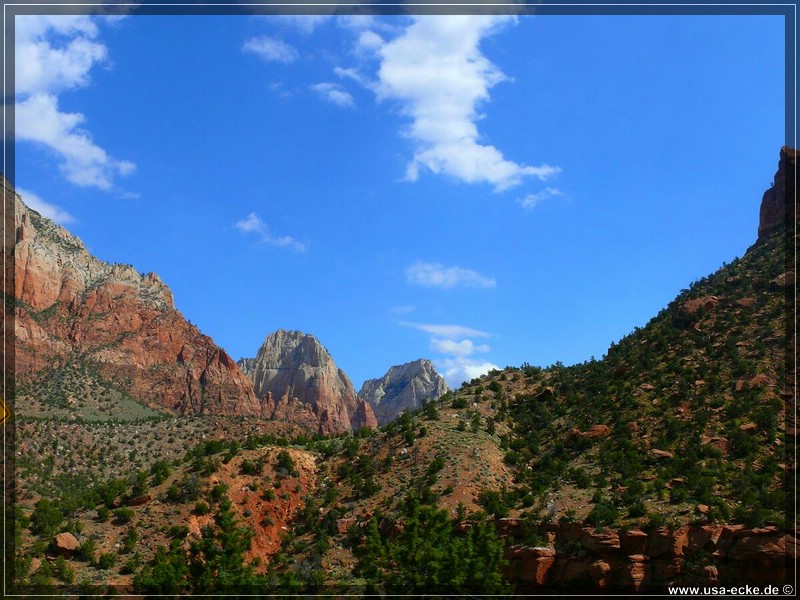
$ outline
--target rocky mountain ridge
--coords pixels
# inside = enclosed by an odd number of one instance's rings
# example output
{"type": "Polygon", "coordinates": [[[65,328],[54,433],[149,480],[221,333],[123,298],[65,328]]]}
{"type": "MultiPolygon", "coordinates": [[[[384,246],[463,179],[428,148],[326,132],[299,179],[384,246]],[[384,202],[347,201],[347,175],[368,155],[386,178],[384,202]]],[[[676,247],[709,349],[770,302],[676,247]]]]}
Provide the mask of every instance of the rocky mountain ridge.
{"type": "Polygon", "coordinates": [[[402,365],[391,367],[383,377],[365,381],[358,395],[372,406],[379,424],[388,423],[405,411],[412,411],[418,409],[424,401],[436,400],[445,394],[449,389],[445,381],[436,371],[431,361],[427,359],[419,359],[402,365]]]}
{"type": "MultiPolygon", "coordinates": [[[[5,289],[14,291],[6,299],[6,312],[12,311],[15,337],[14,358],[15,377],[23,393],[17,408],[25,411],[25,385],[41,383],[40,373],[46,370],[70,369],[77,364],[95,384],[110,385],[146,405],[178,414],[231,414],[260,416],[262,411],[251,384],[224,350],[187,321],[175,307],[171,291],[154,273],[141,275],[130,265],[110,264],[92,256],[78,238],[26,206],[4,178],[4,194],[13,211],[6,210],[6,228],[15,232],[13,246],[3,250],[3,258],[12,277],[5,289]]],[[[65,390],[55,390],[51,402],[60,403],[66,395],[65,390]]]]}
{"type": "Polygon", "coordinates": [[[294,420],[303,423],[324,434],[353,431],[366,427],[373,428],[378,425],[370,405],[358,397],[348,376],[336,366],[330,354],[314,336],[297,331],[279,330],[267,336],[255,359],[243,359],[238,362],[252,380],[256,396],[262,400],[265,417],[294,420]]]}

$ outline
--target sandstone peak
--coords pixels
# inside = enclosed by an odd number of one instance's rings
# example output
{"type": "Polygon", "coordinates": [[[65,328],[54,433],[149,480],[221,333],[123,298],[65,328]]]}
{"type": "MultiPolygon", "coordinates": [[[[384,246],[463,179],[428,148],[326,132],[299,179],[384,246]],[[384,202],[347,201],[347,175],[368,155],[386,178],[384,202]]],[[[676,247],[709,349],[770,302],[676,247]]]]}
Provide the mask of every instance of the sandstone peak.
{"type": "Polygon", "coordinates": [[[365,381],[358,395],[372,406],[379,424],[383,424],[391,421],[405,411],[414,411],[425,401],[435,400],[449,391],[446,382],[436,371],[431,361],[427,359],[419,359],[400,365],[391,367],[383,377],[365,381]]]}
{"type": "Polygon", "coordinates": [[[289,331],[281,329],[267,336],[255,359],[242,359],[239,363],[252,380],[256,396],[264,402],[269,416],[273,418],[288,418],[314,426],[320,433],[337,433],[378,426],[371,407],[358,397],[348,376],[336,366],[329,352],[314,336],[298,331],[289,331]]]}
{"type": "Polygon", "coordinates": [[[105,286],[114,293],[135,294],[141,301],[163,309],[174,309],[172,293],[156,274],[141,275],[132,265],[107,263],[92,256],[79,238],[27,206],[16,192],[8,186],[7,180],[3,179],[5,194],[14,194],[15,241],[14,252],[15,268],[14,297],[39,310],[44,310],[58,301],[75,298],[105,286]]]}
{"type": "Polygon", "coordinates": [[[7,282],[15,301],[14,321],[16,374],[20,381],[40,381],[43,370],[77,361],[91,366],[92,375],[142,403],[181,414],[235,414],[260,416],[261,408],[253,393],[252,385],[223,350],[191,324],[175,309],[171,292],[156,274],[140,274],[132,265],[107,263],[91,255],[80,239],[28,207],[3,178],[4,196],[9,205],[13,194],[15,209],[12,215],[6,211],[6,226],[9,230],[14,218],[14,247],[4,249],[3,256],[13,260],[13,281],[7,282]]]}
{"type": "Polygon", "coordinates": [[[800,216],[796,209],[797,199],[795,185],[798,150],[785,146],[781,148],[778,169],[774,177],[772,186],[764,193],[760,208],[760,215],[758,231],[758,238],[759,242],[778,231],[785,225],[789,225],[793,222],[795,215],[800,216]]]}

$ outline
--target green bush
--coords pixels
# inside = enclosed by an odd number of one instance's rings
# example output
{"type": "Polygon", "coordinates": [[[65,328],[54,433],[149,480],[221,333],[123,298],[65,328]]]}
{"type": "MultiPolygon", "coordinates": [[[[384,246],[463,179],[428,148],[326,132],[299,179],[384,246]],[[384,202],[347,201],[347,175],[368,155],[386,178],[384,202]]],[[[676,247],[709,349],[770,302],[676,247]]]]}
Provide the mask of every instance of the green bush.
{"type": "Polygon", "coordinates": [[[133,518],[135,514],[131,508],[126,507],[122,507],[114,511],[115,520],[117,524],[126,524],[130,522],[133,518]]]}
{"type": "Polygon", "coordinates": [[[290,454],[287,450],[283,449],[278,453],[276,460],[276,470],[279,475],[284,477],[289,475],[298,476],[299,474],[296,470],[296,465],[290,454]]]}
{"type": "Polygon", "coordinates": [[[139,535],[134,527],[130,527],[126,533],[123,539],[123,546],[121,552],[125,554],[131,553],[135,548],[136,543],[139,539],[139,535]]]}
{"type": "Polygon", "coordinates": [[[80,546],[78,556],[91,564],[94,560],[95,541],[92,537],[88,537],[83,540],[80,546]]]}
{"type": "Polygon", "coordinates": [[[478,497],[478,503],[489,515],[493,515],[497,518],[504,518],[508,516],[509,512],[509,499],[505,491],[501,492],[493,490],[482,490],[478,497]]]}
{"type": "Polygon", "coordinates": [[[98,569],[105,570],[109,569],[116,564],[118,558],[117,554],[112,552],[108,552],[100,555],[97,562],[98,569]]]}
{"type": "Polygon", "coordinates": [[[75,570],[68,564],[63,556],[59,556],[54,563],[54,572],[65,584],[70,585],[74,582],[75,576],[75,570]]]}
{"type": "Polygon", "coordinates": [[[586,518],[586,523],[595,527],[604,526],[611,526],[617,523],[619,516],[619,512],[616,506],[609,501],[601,500],[592,509],[586,518]]]}
{"type": "Polygon", "coordinates": [[[169,463],[164,460],[159,460],[151,466],[150,473],[152,477],[152,485],[156,486],[164,482],[171,473],[171,469],[169,463]]]}
{"type": "Polygon", "coordinates": [[[64,519],[64,516],[56,503],[46,498],[42,498],[36,504],[30,518],[30,526],[31,530],[34,534],[47,535],[51,535],[57,531],[64,519]]]}

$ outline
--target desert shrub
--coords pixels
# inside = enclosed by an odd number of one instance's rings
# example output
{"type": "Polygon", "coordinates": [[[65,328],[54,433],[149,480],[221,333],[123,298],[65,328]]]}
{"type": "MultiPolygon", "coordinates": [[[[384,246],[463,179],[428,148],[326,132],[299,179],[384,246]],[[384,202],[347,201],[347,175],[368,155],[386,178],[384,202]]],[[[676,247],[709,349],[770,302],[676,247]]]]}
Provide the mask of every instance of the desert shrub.
{"type": "Polygon", "coordinates": [[[289,475],[298,476],[299,474],[296,470],[296,465],[290,453],[287,450],[283,449],[278,453],[276,460],[276,471],[279,475],[284,477],[289,475]]]}
{"type": "Polygon", "coordinates": [[[615,524],[619,518],[619,512],[616,506],[612,503],[606,500],[602,500],[594,505],[594,506],[586,518],[586,523],[595,527],[604,526],[610,526],[615,524]]]}
{"type": "Polygon", "coordinates": [[[226,495],[229,487],[226,483],[220,482],[210,489],[209,495],[211,499],[218,502],[222,500],[226,495]]]}
{"type": "Polygon", "coordinates": [[[498,518],[504,518],[508,516],[509,512],[509,499],[505,491],[487,490],[482,490],[478,497],[478,503],[489,515],[493,515],[498,518]]]}
{"type": "Polygon", "coordinates": [[[156,486],[164,482],[171,473],[171,469],[169,463],[164,460],[159,460],[151,466],[150,472],[152,479],[152,485],[156,486]]]}
{"type": "Polygon", "coordinates": [[[78,556],[91,564],[94,560],[95,541],[94,538],[88,537],[83,540],[79,549],[78,556]]]}
{"type": "Polygon", "coordinates": [[[121,552],[126,554],[131,553],[134,549],[139,537],[138,533],[134,527],[130,527],[127,531],[123,539],[123,546],[121,552]]]}
{"type": "Polygon", "coordinates": [[[118,558],[117,554],[111,552],[107,552],[102,554],[98,558],[97,565],[99,569],[104,570],[110,569],[112,567],[116,564],[118,558]]]}
{"type": "Polygon", "coordinates": [[[57,577],[62,580],[65,584],[70,585],[74,582],[75,576],[75,571],[67,562],[63,556],[59,556],[54,563],[54,571],[57,577]]]}
{"type": "Polygon", "coordinates": [[[114,511],[115,522],[118,524],[126,524],[130,522],[133,518],[135,513],[131,508],[126,507],[122,507],[114,511]]]}
{"type": "Polygon", "coordinates": [[[252,461],[245,459],[240,466],[240,473],[243,475],[260,475],[264,467],[264,463],[259,461],[252,461]]]}
{"type": "Polygon", "coordinates": [[[56,503],[46,498],[42,498],[36,504],[30,518],[31,530],[34,534],[45,535],[50,535],[56,532],[58,528],[64,520],[64,516],[56,503]]]}

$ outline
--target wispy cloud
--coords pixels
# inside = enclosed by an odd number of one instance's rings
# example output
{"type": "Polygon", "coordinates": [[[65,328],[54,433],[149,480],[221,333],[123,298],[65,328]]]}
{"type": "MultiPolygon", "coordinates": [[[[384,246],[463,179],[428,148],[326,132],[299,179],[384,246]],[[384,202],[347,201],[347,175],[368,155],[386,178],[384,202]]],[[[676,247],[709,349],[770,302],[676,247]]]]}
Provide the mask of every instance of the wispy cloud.
{"type": "Polygon", "coordinates": [[[552,197],[563,196],[564,194],[556,188],[548,187],[543,190],[534,194],[529,194],[524,197],[519,199],[518,202],[523,208],[532,209],[541,202],[552,197]]]}
{"type": "Polygon", "coordinates": [[[494,364],[487,360],[474,358],[472,354],[489,352],[491,348],[486,344],[476,344],[471,338],[491,337],[491,333],[460,325],[427,324],[404,321],[399,324],[431,334],[430,343],[430,349],[441,357],[434,359],[434,363],[451,388],[456,389],[465,381],[470,380],[498,367],[494,364]]]}
{"type": "Polygon", "coordinates": [[[80,186],[109,190],[113,188],[115,176],[129,174],[135,170],[134,162],[113,158],[93,140],[92,136],[83,126],[87,119],[82,113],[62,113],[58,107],[58,94],[64,90],[82,87],[90,83],[90,72],[93,66],[107,61],[107,48],[97,40],[98,29],[94,20],[87,16],[65,15],[46,16],[17,16],[15,24],[15,81],[16,103],[15,138],[20,141],[39,143],[56,152],[63,161],[59,168],[69,181],[80,186]]]}
{"type": "Polygon", "coordinates": [[[480,143],[477,122],[482,116],[477,107],[490,99],[489,89],[508,78],[480,52],[480,43],[484,38],[515,22],[512,16],[416,16],[402,34],[385,44],[377,36],[359,37],[359,44],[374,48],[380,59],[377,81],[371,86],[380,99],[400,101],[403,111],[412,121],[405,134],[417,145],[413,159],[407,167],[406,179],[413,181],[417,179],[422,169],[438,174],[448,175],[467,183],[487,182],[499,191],[518,185],[526,178],[533,177],[544,180],[558,173],[560,169],[551,165],[530,166],[505,159],[501,151],[493,146],[480,143]]]}
{"type": "Polygon", "coordinates": [[[342,86],[336,83],[326,82],[315,84],[309,87],[327,101],[337,106],[344,108],[355,108],[355,102],[351,94],[346,91],[342,86]]]}
{"type": "Polygon", "coordinates": [[[299,53],[296,48],[280,40],[266,36],[261,36],[247,39],[242,46],[242,52],[255,54],[265,61],[289,64],[295,61],[299,58],[299,53]]]}
{"type": "Polygon", "coordinates": [[[80,186],[111,190],[115,175],[126,175],[135,170],[135,164],[129,161],[115,159],[93,141],[91,134],[80,126],[86,120],[83,114],[61,112],[58,108],[57,99],[54,95],[38,93],[16,104],[16,139],[40,143],[57,152],[62,158],[60,169],[69,181],[80,186]]]}
{"type": "Polygon", "coordinates": [[[246,218],[239,221],[233,225],[244,234],[257,234],[263,243],[279,247],[292,249],[296,251],[303,252],[307,251],[307,245],[298,241],[294,238],[290,236],[276,236],[271,233],[267,224],[255,213],[250,213],[246,218]]]}
{"type": "Polygon", "coordinates": [[[409,327],[444,338],[459,339],[474,337],[491,337],[490,333],[459,325],[451,324],[428,324],[405,321],[398,323],[403,326],[409,327]]]}
{"type": "Polygon", "coordinates": [[[337,65],[334,69],[334,73],[339,77],[345,79],[350,79],[361,85],[365,86],[369,84],[364,78],[364,77],[357,69],[353,68],[344,68],[337,65]]]}
{"type": "Polygon", "coordinates": [[[427,287],[437,287],[448,289],[459,287],[474,288],[493,288],[497,285],[493,278],[487,277],[475,271],[456,266],[446,267],[438,263],[427,263],[419,262],[405,269],[406,280],[409,284],[427,287]]]}
{"type": "Polygon", "coordinates": [[[63,209],[57,206],[44,201],[37,195],[27,190],[17,186],[16,191],[21,197],[24,203],[30,208],[34,210],[43,216],[61,225],[77,221],[72,215],[63,209]]]}

